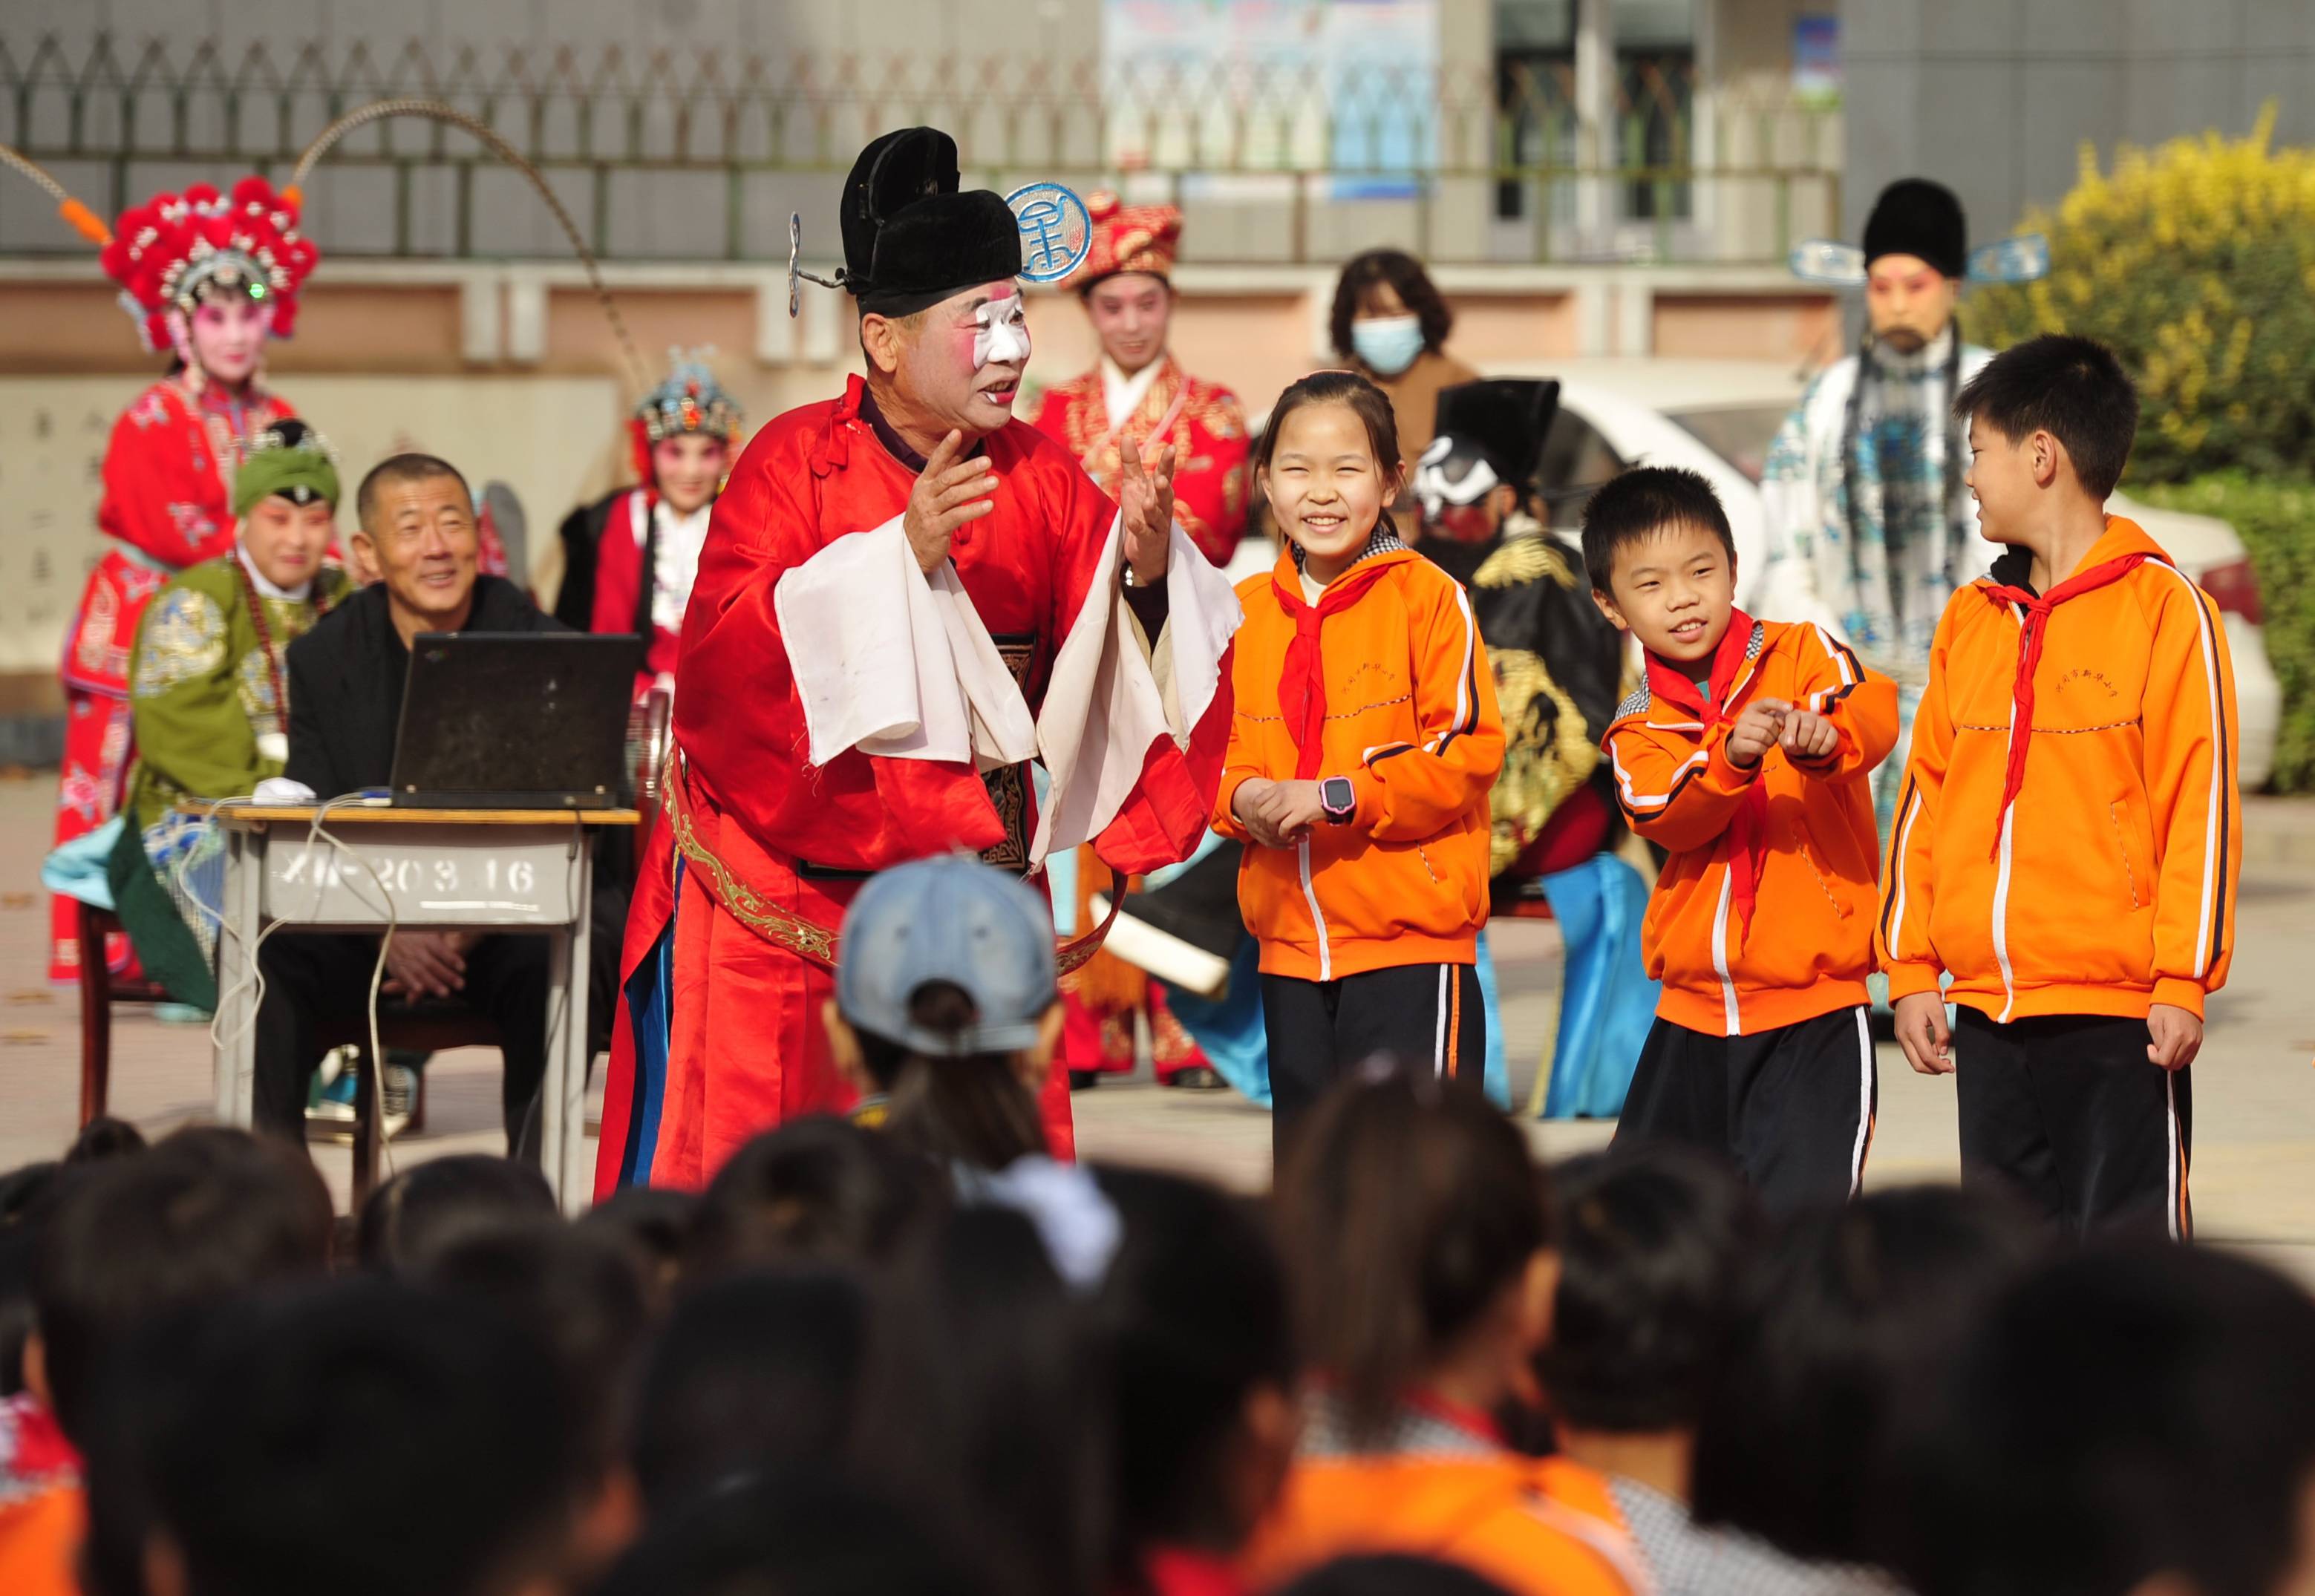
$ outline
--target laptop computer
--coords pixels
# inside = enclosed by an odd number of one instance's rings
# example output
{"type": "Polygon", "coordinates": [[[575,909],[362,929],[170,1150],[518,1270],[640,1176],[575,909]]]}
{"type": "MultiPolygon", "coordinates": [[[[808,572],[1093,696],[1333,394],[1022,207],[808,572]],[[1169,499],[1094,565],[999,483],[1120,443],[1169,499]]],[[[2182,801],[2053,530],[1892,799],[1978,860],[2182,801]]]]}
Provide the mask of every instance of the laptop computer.
{"type": "Polygon", "coordinates": [[[391,779],[391,804],[416,808],[578,809],[616,807],[623,802],[629,773],[623,769],[629,709],[645,645],[640,636],[552,633],[420,634],[410,652],[391,779]]]}

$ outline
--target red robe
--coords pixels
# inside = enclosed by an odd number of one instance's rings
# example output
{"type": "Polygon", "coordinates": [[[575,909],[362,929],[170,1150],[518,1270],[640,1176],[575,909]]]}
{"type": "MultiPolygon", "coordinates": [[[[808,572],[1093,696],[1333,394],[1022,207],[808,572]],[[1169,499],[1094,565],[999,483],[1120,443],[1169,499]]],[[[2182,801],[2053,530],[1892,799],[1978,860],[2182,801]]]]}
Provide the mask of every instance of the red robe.
{"type": "MultiPolygon", "coordinates": [[[[93,569],[67,637],[61,671],[68,709],[55,840],[58,846],[93,830],[113,814],[131,756],[127,666],[144,608],[155,592],[179,571],[232,548],[237,526],[230,511],[230,480],[252,435],[294,413],[286,403],[255,386],[239,402],[213,386],[199,395],[179,377],[154,384],[116,421],[103,462],[99,528],[117,541],[93,569]]],[[[59,896],[52,900],[51,980],[73,980],[77,973],[76,905],[59,896]]]]}
{"type": "Polygon", "coordinates": [[[1169,353],[1138,406],[1116,433],[1110,429],[1104,377],[1101,368],[1046,390],[1033,425],[1063,444],[1108,494],[1115,495],[1122,468],[1122,442],[1129,438],[1136,443],[1145,464],[1152,465],[1168,442],[1175,448],[1175,519],[1213,565],[1226,565],[1245,528],[1249,443],[1244,412],[1235,395],[1220,386],[1187,376],[1169,353]]]}
{"type": "MultiPolygon", "coordinates": [[[[627,927],[598,1172],[599,1195],[634,1182],[697,1187],[749,1137],[794,1115],[846,1110],[855,1096],[831,1062],[821,1024],[833,971],[776,938],[804,927],[832,934],[865,873],[962,847],[1016,872],[1025,869],[1035,802],[1024,767],[977,775],[968,764],[841,753],[820,767],[808,764],[806,726],[772,598],[778,580],[838,537],[878,528],[903,513],[918,474],[890,453],[860,413],[864,386],[854,377],[843,399],[801,407],[773,421],[750,441],[717,502],[684,624],[673,719],[679,761],[668,806],[645,850],[627,927]]],[[[984,440],[999,486],[993,513],[960,531],[952,555],[962,585],[1033,709],[1040,705],[1060,643],[1085,599],[1116,510],[1069,456],[1027,425],[1014,421],[984,440]]],[[[1140,872],[1185,857],[1202,836],[1228,716],[1226,694],[1202,717],[1186,754],[1164,738],[1149,750],[1137,792],[1096,842],[1113,866],[1140,872]]],[[[1065,1081],[1057,1070],[1043,1099],[1056,1152],[1072,1148],[1065,1081]]]]}

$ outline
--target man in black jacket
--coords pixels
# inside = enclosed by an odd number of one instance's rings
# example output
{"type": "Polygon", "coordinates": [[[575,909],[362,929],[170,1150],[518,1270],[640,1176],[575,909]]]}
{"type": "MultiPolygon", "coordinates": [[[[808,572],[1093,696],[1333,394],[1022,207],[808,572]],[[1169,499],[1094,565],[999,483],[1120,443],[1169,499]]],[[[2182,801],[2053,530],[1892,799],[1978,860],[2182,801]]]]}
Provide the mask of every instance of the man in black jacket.
{"type": "MultiPolygon", "coordinates": [[[[421,633],[563,631],[516,583],[477,572],[478,533],[470,490],[456,468],[434,457],[404,453],[372,469],[358,492],[355,554],[382,574],[286,650],[290,742],[285,775],[325,799],[390,783],[411,643],[421,633]]],[[[386,993],[411,1001],[458,1001],[492,1018],[500,1033],[505,1069],[501,1106],[510,1148],[524,1151],[522,1131],[544,1075],[549,980],[546,937],[446,930],[396,931],[386,950],[386,993]]],[[[284,932],[268,937],[259,953],[266,987],[257,1024],[254,1117],[259,1129],[301,1139],[307,1080],[320,1055],[319,1019],[364,1009],[379,945],[375,936],[284,932]]],[[[610,950],[592,976],[591,1031],[607,1027],[625,894],[599,879],[595,908],[597,950],[610,950]]]]}

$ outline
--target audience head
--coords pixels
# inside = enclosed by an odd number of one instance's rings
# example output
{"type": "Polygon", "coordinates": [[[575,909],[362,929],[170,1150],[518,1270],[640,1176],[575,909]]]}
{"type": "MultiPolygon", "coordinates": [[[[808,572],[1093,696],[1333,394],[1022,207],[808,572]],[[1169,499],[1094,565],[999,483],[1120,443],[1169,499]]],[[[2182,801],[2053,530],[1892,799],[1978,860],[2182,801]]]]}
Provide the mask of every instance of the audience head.
{"type": "Polygon", "coordinates": [[[1526,1383],[1525,1363],[1548,1332],[1554,1277],[1544,1184],[1521,1132],[1478,1095],[1420,1074],[1366,1073],[1337,1088],[1314,1110],[1289,1144],[1276,1196],[1305,1359],[1339,1391],[1353,1440],[1379,1433],[1401,1403],[1450,1376],[1473,1406],[1492,1407],[1526,1383]]]}
{"type": "Polygon", "coordinates": [[[634,1470],[647,1510],[655,1520],[691,1501],[731,1490],[750,1480],[826,1467],[847,1453],[852,1435],[870,1326],[868,1293],[856,1275],[835,1269],[803,1267],[740,1272],[701,1284],[684,1296],[661,1334],[643,1371],[631,1448],[634,1470]]]}
{"type": "Polygon", "coordinates": [[[0,1176],[0,1396],[12,1396],[24,1388],[22,1351],[37,1326],[32,1275],[41,1227],[63,1166],[51,1161],[27,1165],[0,1176]]]}
{"type": "Polygon", "coordinates": [[[742,1483],[661,1518],[596,1593],[600,1596],[984,1596],[986,1588],[943,1546],[918,1529],[913,1503],[896,1494],[886,1496],[818,1468],[769,1479],[742,1483]]]}
{"type": "Polygon", "coordinates": [[[1388,396],[1363,376],[1344,371],[1321,371],[1301,378],[1282,393],[1254,452],[1255,481],[1280,533],[1299,549],[1304,568],[1317,580],[1330,581],[1360,557],[1376,529],[1397,532],[1388,507],[1406,483],[1396,417],[1388,396]]]}
{"type": "Polygon", "coordinates": [[[149,1144],[141,1131],[130,1122],[107,1115],[96,1117],[81,1129],[64,1157],[64,1164],[73,1166],[100,1162],[143,1151],[149,1144]]]}
{"type": "Polygon", "coordinates": [[[1097,1177],[1122,1223],[1122,1238],[1095,1301],[1115,1370],[1114,1435],[1118,1544],[1113,1574],[1122,1588],[1131,1588],[1141,1558],[1153,1548],[1172,1546],[1225,1555],[1237,1551],[1282,1485],[1296,1440],[1295,1356],[1284,1268],[1268,1229],[1251,1205],[1200,1182],[1158,1173],[1111,1169],[1097,1177]]]}
{"type": "Polygon", "coordinates": [[[1980,507],[1982,536],[1997,544],[2031,545],[2039,508],[2053,494],[2073,493],[2102,505],[2118,485],[2134,440],[2141,409],[2133,383],[2112,350],[2089,338],[2046,333],[2004,350],[1962,386],[1955,407],[1968,425],[1971,464],[1966,481],[1980,507]]]}
{"type": "Polygon", "coordinates": [[[1329,322],[1333,348],[1342,359],[1355,360],[1379,377],[1400,376],[1424,352],[1439,352],[1451,330],[1452,316],[1442,297],[1415,257],[1394,249],[1377,249],[1353,257],[1344,268],[1337,283],[1329,322]]]}
{"type": "Polygon", "coordinates": [[[423,1270],[444,1252],[478,1233],[556,1217],[558,1210],[551,1190],[538,1169],[501,1157],[466,1153],[431,1160],[402,1171],[377,1188],[362,1208],[357,1236],[357,1255],[363,1268],[385,1274],[423,1270]]]}
{"type": "Polygon", "coordinates": [[[874,1263],[889,1256],[909,1224],[938,1201],[943,1172],[856,1123],[829,1116],[812,1116],[787,1122],[744,1144],[719,1170],[698,1201],[687,1246],[685,1273],[695,1281],[741,1268],[798,1263],[874,1263]]]}
{"type": "Polygon", "coordinates": [[[1107,1361],[1087,1302],[1114,1245],[1117,1219],[1083,1167],[1026,1158],[987,1182],[992,1201],[964,1202],[920,1232],[898,1263],[876,1316],[855,1452],[859,1476],[918,1506],[925,1524],[1007,1596],[1075,1596],[1096,1587],[1112,1542],[1107,1361]]]}
{"type": "Polygon", "coordinates": [[[885,1097],[882,1124],[897,1143],[943,1164],[994,1169],[1047,1148],[1036,1094],[1047,1077],[1062,1024],[1051,914],[1042,896],[1020,881],[963,856],[915,861],[882,873],[862,888],[845,916],[835,994],[823,1015],[837,1062],[866,1095],[885,1097]]]}
{"type": "Polygon", "coordinates": [[[2018,1282],[1982,1314],[1939,1379],[1925,1387],[1899,1463],[1900,1572],[1920,1596],[2283,1596],[2315,1583],[2315,1305],[2297,1285],[2243,1259],[2191,1247],[2143,1246],[2063,1256],[2018,1282]]]}
{"type": "Polygon", "coordinates": [[[358,528],[351,539],[358,559],[377,572],[387,591],[396,624],[408,636],[425,631],[456,630],[468,618],[478,567],[480,535],[471,492],[460,473],[447,461],[424,454],[404,453],[388,457],[367,474],[357,493],[358,528]]]}
{"type": "Polygon", "coordinates": [[[151,1596],[396,1596],[412,1591],[471,1596],[557,1590],[573,1576],[572,1532],[583,1484],[582,1444],[548,1350],[485,1303],[398,1281],[356,1278],[283,1296],[241,1299],[204,1317],[182,1397],[158,1414],[151,1451],[155,1523],[146,1558],[151,1596]]]}
{"type": "Polygon", "coordinates": [[[328,1266],[333,1213],[326,1187],[302,1151],[237,1131],[207,1128],[173,1135],[146,1151],[73,1168],[40,1237],[34,1281],[38,1330],[27,1352],[27,1381],[41,1391],[69,1434],[89,1419],[108,1365],[140,1324],[161,1315],[217,1299],[263,1283],[319,1274],[328,1266]]]}
{"type": "Polygon", "coordinates": [[[1692,1432],[1726,1362],[1739,1324],[1739,1282],[1758,1228],[1756,1202],[1725,1166],[1698,1151],[1656,1142],[1573,1158],[1554,1170],[1560,1267],[1549,1340],[1536,1361],[1549,1408],[1562,1432],[1650,1433],[1692,1432]]]}
{"type": "Polygon", "coordinates": [[[1881,1560],[1868,1529],[1867,1509],[1885,1478],[1892,1423],[1903,1386],[1932,1373],[1954,1351],[1974,1315],[2036,1255],[2041,1234],[2005,1201],[1981,1191],[1928,1186],[1867,1194],[1845,1205],[1811,1210],[1777,1226],[1754,1255],[1743,1291],[1743,1324],[1728,1367],[1706,1408],[1695,1450],[1694,1509],[1699,1521],[1729,1522],[1765,1538],[1796,1557],[1829,1562],[1871,1563],[1881,1560]]]}
{"type": "Polygon", "coordinates": [[[679,1283],[701,1197],[696,1193],[670,1187],[625,1186],[588,1210],[575,1221],[580,1229],[608,1237],[625,1250],[642,1277],[653,1318],[663,1317],[679,1283]]]}

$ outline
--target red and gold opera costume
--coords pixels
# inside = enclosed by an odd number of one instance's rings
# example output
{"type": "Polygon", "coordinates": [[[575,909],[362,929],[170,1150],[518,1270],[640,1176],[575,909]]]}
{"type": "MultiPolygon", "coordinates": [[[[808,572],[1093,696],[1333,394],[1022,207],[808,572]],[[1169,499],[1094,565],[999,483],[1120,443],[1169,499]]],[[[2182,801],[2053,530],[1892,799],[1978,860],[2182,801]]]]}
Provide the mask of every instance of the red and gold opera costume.
{"type": "MultiPolygon", "coordinates": [[[[96,564],[67,637],[61,669],[68,713],[54,841],[60,845],[84,835],[113,814],[131,754],[126,670],[139,621],[150,597],[178,571],[228,551],[236,536],[230,504],[232,478],[250,440],[293,412],[255,377],[237,395],[208,379],[196,363],[146,389],[115,423],[103,463],[99,528],[116,542],[96,564]]],[[[124,212],[100,259],[134,315],[147,350],[171,349],[169,314],[217,284],[272,305],[272,335],[288,336],[295,322],[297,292],[317,253],[297,230],[297,208],[259,177],[237,183],[230,199],[202,184],[124,212]]],[[[79,956],[72,900],[52,900],[51,979],[74,979],[79,956]]]]}
{"type": "MultiPolygon", "coordinates": [[[[1187,375],[1168,351],[1147,376],[1123,374],[1105,354],[1093,370],[1046,390],[1033,424],[1067,447],[1106,492],[1116,492],[1125,441],[1133,441],[1144,464],[1153,466],[1169,443],[1175,450],[1175,519],[1212,564],[1225,565],[1239,540],[1246,521],[1249,440],[1242,406],[1229,389],[1187,375]],[[1112,425],[1113,411],[1131,405],[1121,422],[1112,425]]],[[[1064,981],[1066,1057],[1075,1072],[1131,1073],[1137,1056],[1137,1020],[1148,1024],[1155,1069],[1161,1082],[1210,1065],[1166,1006],[1162,989],[1130,963],[1100,953],[1064,981]]],[[[1121,272],[1145,274],[1170,283],[1179,244],[1181,216],[1172,206],[1122,206],[1114,194],[1097,192],[1088,201],[1094,225],[1091,252],[1073,283],[1084,289],[1121,272]]],[[[1089,850],[1078,850],[1072,882],[1078,927],[1090,924],[1092,897],[1115,891],[1113,876],[1089,850]]]]}
{"type": "MultiPolygon", "coordinates": [[[[833,989],[832,936],[863,877],[892,864],[962,847],[1015,872],[1026,868],[1035,822],[1033,789],[1022,765],[976,774],[970,764],[844,752],[816,767],[773,594],[779,580],[840,537],[883,527],[903,514],[921,466],[864,411],[865,386],[856,377],[842,399],[802,407],[773,420],[751,441],[718,500],[683,627],[673,722],[678,754],[634,893],[622,962],[623,991],[605,1102],[598,1193],[635,1182],[696,1187],[748,1137],[794,1115],[847,1108],[855,1096],[830,1060],[820,1014],[833,989]]],[[[1117,510],[1060,448],[1017,421],[988,436],[983,446],[998,483],[992,513],[956,535],[952,561],[963,588],[1033,710],[1041,705],[1060,643],[1093,583],[1117,510]]],[[[1137,791],[1097,839],[1102,855],[1131,872],[1184,858],[1202,834],[1228,715],[1226,695],[1184,749],[1163,739],[1149,749],[1137,791]]],[[[1055,1151],[1072,1146],[1066,1086],[1057,1075],[1042,1099],[1055,1151]]]]}

